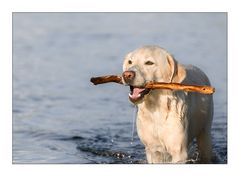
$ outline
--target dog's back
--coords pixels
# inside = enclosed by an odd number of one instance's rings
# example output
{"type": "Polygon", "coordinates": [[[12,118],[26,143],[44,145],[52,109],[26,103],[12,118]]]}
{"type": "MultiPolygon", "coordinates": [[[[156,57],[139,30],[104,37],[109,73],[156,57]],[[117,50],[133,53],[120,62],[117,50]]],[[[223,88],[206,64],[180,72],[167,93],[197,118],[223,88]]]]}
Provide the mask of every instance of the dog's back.
{"type": "MultiPolygon", "coordinates": [[[[188,114],[189,123],[188,130],[189,141],[190,143],[195,136],[197,139],[198,144],[202,161],[206,161],[209,162],[211,157],[211,136],[210,134],[213,116],[213,99],[212,95],[209,95],[197,93],[193,93],[189,92],[188,95],[188,99],[190,100],[188,114]]],[[[183,83],[196,85],[209,85],[210,87],[210,82],[208,78],[204,72],[203,72],[198,68],[194,66],[185,66],[186,72],[186,77],[183,82],[183,83]]]]}

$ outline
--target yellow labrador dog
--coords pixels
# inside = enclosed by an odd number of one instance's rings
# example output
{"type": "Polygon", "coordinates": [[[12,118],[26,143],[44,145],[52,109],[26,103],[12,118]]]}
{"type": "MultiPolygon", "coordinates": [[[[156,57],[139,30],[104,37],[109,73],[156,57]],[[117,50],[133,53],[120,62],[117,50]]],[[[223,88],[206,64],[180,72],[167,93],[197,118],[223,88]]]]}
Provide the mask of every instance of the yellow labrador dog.
{"type": "Polygon", "coordinates": [[[137,121],[137,131],[141,141],[145,146],[146,155],[148,163],[185,163],[188,159],[188,146],[196,137],[201,163],[209,163],[211,159],[212,144],[211,143],[211,128],[213,113],[213,102],[212,95],[206,95],[198,93],[179,91],[174,91],[163,89],[150,90],[142,88],[145,83],[151,81],[172,83],[170,82],[178,83],[202,85],[210,85],[209,79],[201,70],[194,66],[186,66],[179,63],[164,49],[157,46],[144,46],[126,55],[123,66],[123,83],[130,86],[130,91],[129,96],[129,100],[138,106],[137,121]]]}

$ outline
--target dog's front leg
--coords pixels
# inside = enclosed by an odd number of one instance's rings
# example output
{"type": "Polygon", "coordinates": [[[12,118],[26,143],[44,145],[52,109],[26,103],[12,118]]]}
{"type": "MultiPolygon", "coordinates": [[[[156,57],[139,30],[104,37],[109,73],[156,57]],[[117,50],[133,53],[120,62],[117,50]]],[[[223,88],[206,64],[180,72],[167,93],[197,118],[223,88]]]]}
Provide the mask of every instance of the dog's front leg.
{"type": "Polygon", "coordinates": [[[158,150],[155,148],[150,148],[146,147],[145,150],[146,152],[147,162],[151,164],[156,163],[169,163],[171,161],[171,157],[169,153],[165,152],[162,152],[158,150]]]}
{"type": "Polygon", "coordinates": [[[183,141],[184,142],[177,144],[179,143],[174,144],[173,146],[169,147],[169,153],[170,153],[172,158],[171,162],[174,163],[186,163],[186,162],[188,158],[187,146],[185,142],[183,141]]]}
{"type": "Polygon", "coordinates": [[[149,148],[145,148],[146,152],[147,161],[149,164],[158,163],[162,163],[163,161],[161,154],[161,153],[156,152],[153,150],[149,148]]]}
{"type": "Polygon", "coordinates": [[[186,163],[188,157],[187,152],[188,151],[183,150],[185,151],[177,152],[172,154],[172,163],[186,163]]]}
{"type": "Polygon", "coordinates": [[[187,138],[186,140],[187,135],[184,133],[180,133],[183,131],[176,131],[174,135],[173,133],[170,137],[169,136],[165,142],[166,144],[167,150],[171,156],[171,162],[174,163],[186,163],[188,157],[187,138]]]}
{"type": "Polygon", "coordinates": [[[149,164],[155,163],[153,161],[153,155],[150,149],[146,147],[145,149],[147,161],[149,164]]]}

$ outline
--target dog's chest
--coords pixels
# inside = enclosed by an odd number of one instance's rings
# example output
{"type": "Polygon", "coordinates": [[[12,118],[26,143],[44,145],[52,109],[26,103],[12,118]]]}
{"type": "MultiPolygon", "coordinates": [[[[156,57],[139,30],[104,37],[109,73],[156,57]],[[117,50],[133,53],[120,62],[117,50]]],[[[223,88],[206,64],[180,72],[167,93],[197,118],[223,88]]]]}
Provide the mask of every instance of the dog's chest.
{"type": "Polygon", "coordinates": [[[185,118],[187,109],[185,102],[185,100],[180,97],[168,96],[164,96],[160,98],[149,104],[144,103],[139,106],[137,122],[137,128],[138,134],[141,140],[144,144],[149,146],[153,145],[157,145],[161,146],[171,133],[176,130],[182,129],[186,126],[186,122],[185,118]]]}

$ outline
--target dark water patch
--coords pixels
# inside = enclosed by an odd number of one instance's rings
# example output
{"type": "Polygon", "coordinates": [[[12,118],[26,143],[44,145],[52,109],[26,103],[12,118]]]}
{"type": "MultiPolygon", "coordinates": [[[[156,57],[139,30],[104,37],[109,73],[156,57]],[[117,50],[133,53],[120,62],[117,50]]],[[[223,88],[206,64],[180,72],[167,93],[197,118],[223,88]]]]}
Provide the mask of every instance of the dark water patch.
{"type": "Polygon", "coordinates": [[[116,164],[137,163],[141,163],[145,162],[145,156],[144,149],[143,145],[139,141],[139,139],[135,139],[131,144],[130,139],[130,132],[128,137],[126,137],[122,134],[120,134],[122,128],[125,129],[126,134],[126,129],[120,126],[119,129],[109,130],[110,129],[89,130],[82,135],[77,135],[70,137],[59,138],[58,140],[71,142],[75,144],[76,150],[86,158],[87,163],[103,163],[116,164]]]}
{"type": "Polygon", "coordinates": [[[218,143],[213,143],[213,163],[222,164],[226,164],[227,162],[227,149],[226,142],[222,143],[216,142],[218,143]]]}
{"type": "Polygon", "coordinates": [[[91,153],[95,155],[107,157],[113,157],[118,159],[131,158],[131,155],[127,154],[123,152],[119,152],[121,151],[114,152],[110,150],[104,149],[96,149],[88,147],[78,146],[77,145],[77,149],[82,151],[85,152],[91,153]]]}
{"type": "Polygon", "coordinates": [[[71,137],[60,138],[57,140],[66,141],[79,141],[84,140],[84,138],[80,136],[75,136],[71,137]]]}
{"type": "Polygon", "coordinates": [[[102,135],[96,135],[94,139],[95,142],[105,143],[108,142],[109,138],[101,136],[102,135]]]}
{"type": "MultiPolygon", "coordinates": [[[[81,145],[78,145],[77,148],[80,151],[89,154],[89,156],[93,156],[96,157],[96,156],[102,160],[100,161],[110,164],[131,164],[146,163],[146,160],[142,159],[139,159],[134,156],[138,154],[129,153],[121,151],[116,151],[107,148],[103,149],[95,147],[85,147],[81,145]]],[[[99,163],[97,162],[96,162],[94,163],[99,163]]]]}

